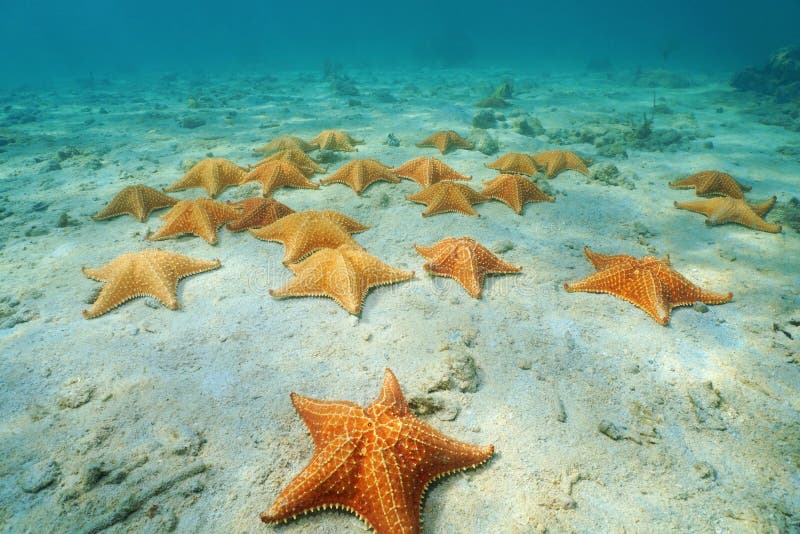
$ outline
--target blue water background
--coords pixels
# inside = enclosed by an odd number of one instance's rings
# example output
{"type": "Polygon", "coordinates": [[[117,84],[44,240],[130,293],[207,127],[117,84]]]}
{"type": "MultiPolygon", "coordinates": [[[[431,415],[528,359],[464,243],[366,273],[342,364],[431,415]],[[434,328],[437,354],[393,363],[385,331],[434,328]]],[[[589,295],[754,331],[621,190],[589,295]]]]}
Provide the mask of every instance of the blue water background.
{"type": "Polygon", "coordinates": [[[0,84],[51,80],[60,76],[111,76],[128,73],[195,70],[220,73],[291,68],[319,68],[326,57],[347,67],[464,67],[494,65],[531,71],[584,68],[589,61],[617,68],[668,68],[712,72],[732,71],[749,64],[762,63],[774,48],[800,43],[800,0],[721,1],[641,1],[603,2],[574,0],[541,2],[505,1],[317,1],[231,0],[224,2],[77,0],[0,0],[0,84]]]}

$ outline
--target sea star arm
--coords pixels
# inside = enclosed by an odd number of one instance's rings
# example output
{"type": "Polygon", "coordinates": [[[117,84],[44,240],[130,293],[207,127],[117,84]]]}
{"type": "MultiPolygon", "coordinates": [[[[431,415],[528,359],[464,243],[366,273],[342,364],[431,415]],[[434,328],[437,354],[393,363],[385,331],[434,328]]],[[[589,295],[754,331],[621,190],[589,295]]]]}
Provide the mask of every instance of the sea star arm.
{"type": "Polygon", "coordinates": [[[84,274],[96,280],[107,280],[96,300],[83,314],[88,318],[95,317],[134,298],[145,296],[150,296],[157,299],[170,309],[177,309],[179,306],[175,289],[177,284],[177,278],[173,284],[168,280],[167,276],[152,269],[140,268],[132,264],[118,271],[112,263],[100,269],[83,269],[84,274]]]}
{"type": "Polygon", "coordinates": [[[417,472],[423,474],[425,479],[430,482],[449,473],[479,465],[486,461],[492,456],[494,449],[493,445],[483,446],[478,446],[451,439],[418,419],[408,419],[404,423],[401,441],[405,457],[415,459],[416,463],[412,464],[417,472]]]}
{"type": "Polygon", "coordinates": [[[588,246],[584,246],[584,253],[589,262],[599,271],[616,264],[622,261],[635,261],[635,257],[628,255],[607,255],[591,250],[588,246]]]}
{"type": "Polygon", "coordinates": [[[205,212],[199,209],[187,209],[173,218],[169,218],[162,216],[165,220],[165,224],[155,232],[146,238],[152,241],[166,239],[179,235],[187,233],[194,233],[213,245],[217,240],[216,230],[205,212]]]}
{"type": "Polygon", "coordinates": [[[582,159],[576,154],[569,152],[565,156],[566,162],[566,167],[571,170],[574,170],[588,176],[589,171],[582,159]]]}
{"type": "Polygon", "coordinates": [[[378,412],[387,412],[396,417],[403,417],[412,414],[398,381],[396,377],[391,370],[387,368],[384,375],[384,380],[378,397],[367,407],[366,411],[367,415],[376,416],[378,412]]]}
{"type": "Polygon", "coordinates": [[[713,198],[704,200],[685,202],[674,202],[674,206],[677,208],[703,214],[707,217],[711,217],[722,208],[724,200],[723,198],[713,198]]]}
{"type": "Polygon", "coordinates": [[[740,209],[738,210],[730,210],[723,214],[715,214],[706,220],[707,225],[712,225],[722,224],[728,222],[733,222],[762,231],[773,233],[779,233],[783,228],[779,225],[774,225],[765,221],[760,217],[751,209],[740,209]]]}
{"type": "Polygon", "coordinates": [[[672,307],[689,305],[698,302],[702,302],[706,304],[720,304],[728,302],[732,299],[733,293],[721,294],[706,291],[691,282],[679,273],[665,266],[657,266],[654,271],[658,277],[663,283],[667,289],[669,294],[669,299],[672,307]]]}
{"type": "Polygon", "coordinates": [[[349,431],[356,421],[364,418],[364,410],[357,404],[347,401],[328,401],[311,398],[292,393],[290,396],[292,404],[308,428],[316,447],[322,446],[325,441],[338,430],[343,429],[349,431]]]}
{"type": "Polygon", "coordinates": [[[651,270],[628,264],[617,264],[606,268],[572,284],[564,284],[565,289],[570,292],[586,292],[610,294],[627,301],[645,311],[660,324],[665,325],[669,322],[670,312],[670,306],[665,297],[663,285],[651,270]]]}
{"type": "Polygon", "coordinates": [[[428,217],[444,210],[451,211],[455,211],[459,213],[463,213],[474,216],[479,216],[478,212],[474,209],[469,201],[462,195],[443,195],[438,198],[433,200],[423,212],[422,215],[428,217]]]}
{"type": "Polygon", "coordinates": [[[684,179],[673,182],[671,182],[668,184],[670,188],[679,189],[685,189],[695,187],[697,186],[697,177],[693,175],[684,179]]]}
{"type": "Polygon", "coordinates": [[[478,264],[481,272],[488,274],[502,274],[518,272],[522,270],[522,267],[506,262],[487,251],[478,250],[476,254],[478,264]]]}
{"type": "Polygon", "coordinates": [[[126,213],[131,215],[141,222],[145,220],[147,215],[144,208],[141,197],[141,193],[137,192],[125,192],[114,197],[107,207],[97,214],[91,217],[95,220],[100,220],[121,215],[126,213]]]}
{"type": "Polygon", "coordinates": [[[322,448],[317,450],[308,465],[288,485],[277,498],[269,510],[261,514],[260,519],[266,523],[275,523],[290,519],[299,514],[330,506],[352,509],[351,501],[356,488],[351,485],[359,468],[359,461],[355,454],[359,445],[358,440],[343,434],[330,439],[322,448]]]}
{"type": "Polygon", "coordinates": [[[358,276],[343,264],[338,262],[333,265],[325,266],[316,261],[315,254],[297,264],[290,265],[290,269],[296,274],[295,278],[282,287],[275,290],[269,290],[270,295],[276,298],[281,298],[295,296],[326,296],[332,298],[349,312],[355,314],[359,311],[367,290],[366,286],[363,281],[359,282],[358,276]]]}
{"type": "Polygon", "coordinates": [[[359,481],[359,493],[363,495],[371,495],[372,499],[362,499],[353,507],[376,532],[382,534],[419,534],[421,530],[420,508],[421,504],[421,491],[414,491],[421,486],[415,479],[413,467],[408,464],[409,457],[404,456],[396,441],[388,441],[379,436],[365,459],[363,470],[363,476],[359,481]]]}
{"type": "Polygon", "coordinates": [[[774,196],[769,199],[759,204],[750,206],[753,212],[760,217],[764,217],[774,205],[778,197],[774,196]]]}
{"type": "Polygon", "coordinates": [[[427,247],[415,244],[414,246],[418,253],[426,259],[432,260],[436,260],[438,256],[445,257],[452,251],[453,245],[457,242],[457,238],[450,237],[442,240],[431,246],[427,247]]]}

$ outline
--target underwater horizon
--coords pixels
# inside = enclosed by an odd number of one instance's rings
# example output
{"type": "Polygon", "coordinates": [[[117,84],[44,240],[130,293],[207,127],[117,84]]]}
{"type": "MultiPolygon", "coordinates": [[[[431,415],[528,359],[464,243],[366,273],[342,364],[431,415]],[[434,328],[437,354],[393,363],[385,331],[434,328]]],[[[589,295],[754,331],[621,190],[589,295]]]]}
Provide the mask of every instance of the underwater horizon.
{"type": "Polygon", "coordinates": [[[544,2],[166,2],[5,0],[0,11],[0,433],[0,533],[229,533],[526,534],[667,532],[671,533],[800,533],[800,1],[544,2]]]}
{"type": "Polygon", "coordinates": [[[220,7],[193,2],[105,2],[98,0],[82,0],[75,2],[7,2],[0,23],[0,47],[7,51],[0,85],[10,86],[62,77],[109,77],[155,71],[197,71],[229,73],[246,69],[265,74],[273,70],[317,70],[325,59],[353,68],[441,67],[502,67],[533,71],[580,70],[593,63],[615,68],[664,68],[711,72],[730,72],[764,61],[773,50],[800,42],[796,22],[800,17],[800,1],[767,0],[754,9],[751,3],[715,1],[698,3],[685,0],[646,5],[632,0],[608,3],[580,0],[561,2],[424,2],[417,0],[393,3],[357,1],[344,4],[308,1],[303,4],[235,1],[220,7]]]}

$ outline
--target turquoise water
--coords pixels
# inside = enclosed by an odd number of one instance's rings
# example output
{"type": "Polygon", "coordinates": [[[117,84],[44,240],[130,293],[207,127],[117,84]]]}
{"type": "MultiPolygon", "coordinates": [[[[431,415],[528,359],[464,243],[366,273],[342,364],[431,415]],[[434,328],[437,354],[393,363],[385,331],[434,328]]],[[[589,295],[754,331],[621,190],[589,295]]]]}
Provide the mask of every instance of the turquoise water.
{"type": "Polygon", "coordinates": [[[655,3],[578,1],[552,2],[424,2],[418,1],[380,2],[256,2],[233,1],[228,3],[81,0],[74,2],[3,2],[0,24],[0,49],[4,53],[2,79],[7,85],[27,80],[43,81],[54,75],[85,76],[168,69],[181,71],[195,69],[219,72],[258,69],[318,67],[325,57],[349,66],[524,66],[549,70],[586,65],[591,60],[609,61],[616,66],[651,68],[664,65],[713,72],[736,69],[762,60],[775,48],[792,44],[799,39],[796,22],[800,17],[800,4],[795,1],[768,0],[755,6],[750,2],[692,2],[688,0],[655,3]]]}

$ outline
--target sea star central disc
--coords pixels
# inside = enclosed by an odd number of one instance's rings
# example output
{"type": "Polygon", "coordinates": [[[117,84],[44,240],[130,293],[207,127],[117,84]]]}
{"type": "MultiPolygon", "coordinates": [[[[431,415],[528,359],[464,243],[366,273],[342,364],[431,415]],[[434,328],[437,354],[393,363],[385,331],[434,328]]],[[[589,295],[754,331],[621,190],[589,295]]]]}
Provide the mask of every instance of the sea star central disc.
{"type": "Polygon", "coordinates": [[[291,393],[292,402],[309,429],[315,446],[314,456],[304,470],[294,478],[278,497],[270,509],[259,516],[264,523],[275,523],[293,518],[299,514],[329,507],[341,508],[355,513],[379,534],[418,534],[422,531],[420,517],[422,498],[429,484],[439,477],[484,463],[493,455],[493,446],[476,446],[451,439],[415,417],[408,406],[396,377],[388,368],[378,398],[365,408],[349,401],[322,401],[291,393]]]}

